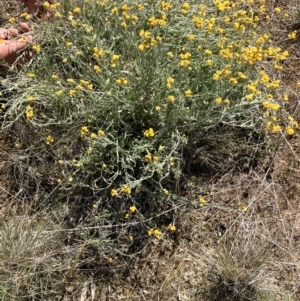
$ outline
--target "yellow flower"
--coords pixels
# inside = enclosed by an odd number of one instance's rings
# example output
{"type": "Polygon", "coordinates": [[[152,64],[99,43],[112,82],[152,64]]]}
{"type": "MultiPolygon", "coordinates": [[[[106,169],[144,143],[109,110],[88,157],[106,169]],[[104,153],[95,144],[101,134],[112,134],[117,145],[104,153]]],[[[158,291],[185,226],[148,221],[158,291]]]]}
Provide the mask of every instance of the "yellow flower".
{"type": "Polygon", "coordinates": [[[173,56],[175,55],[171,52],[167,52],[167,55],[171,58],[175,57],[173,56]]]}
{"type": "Polygon", "coordinates": [[[136,207],[134,206],[130,206],[129,210],[133,213],[136,211],[136,207]]]}
{"type": "Polygon", "coordinates": [[[161,231],[157,229],[151,228],[152,229],[148,230],[148,235],[151,236],[155,236],[156,238],[160,238],[162,236],[162,232],[161,231]]]}
{"type": "Polygon", "coordinates": [[[127,185],[123,185],[121,188],[121,192],[126,195],[132,194],[131,193],[131,188],[127,185]]]}
{"type": "Polygon", "coordinates": [[[54,142],[54,140],[52,136],[50,135],[48,135],[46,139],[46,144],[50,145],[50,144],[54,142]]]}
{"type": "Polygon", "coordinates": [[[68,180],[69,183],[72,183],[73,182],[73,178],[71,176],[68,180]]]}
{"type": "Polygon", "coordinates": [[[241,206],[242,211],[246,212],[247,210],[248,209],[246,204],[244,203],[242,203],[241,206]]]}
{"type": "Polygon", "coordinates": [[[57,93],[55,94],[59,96],[63,94],[63,90],[59,90],[56,92],[57,93]]]}
{"type": "Polygon", "coordinates": [[[74,8],[73,12],[79,14],[81,11],[82,10],[78,7],[77,7],[75,8],[74,8]]]}
{"type": "Polygon", "coordinates": [[[139,44],[138,47],[139,50],[142,51],[143,51],[145,47],[144,44],[139,44]]]}
{"type": "Polygon", "coordinates": [[[195,35],[191,34],[189,34],[188,37],[189,40],[191,41],[195,40],[195,35]]]}
{"type": "Polygon", "coordinates": [[[58,78],[58,76],[54,74],[50,77],[54,80],[57,80],[58,78]]]}
{"type": "Polygon", "coordinates": [[[94,139],[98,136],[94,133],[91,133],[90,137],[92,138],[90,139],[94,139]]]}
{"type": "Polygon", "coordinates": [[[190,4],[187,2],[183,3],[183,4],[181,8],[181,13],[183,14],[187,14],[187,13],[190,8],[190,4]]]}
{"type": "Polygon", "coordinates": [[[172,224],[169,224],[168,227],[169,230],[173,232],[176,231],[176,226],[172,224]]]}
{"type": "Polygon", "coordinates": [[[238,84],[238,82],[237,78],[230,78],[229,81],[229,83],[234,84],[238,84]]]}
{"type": "Polygon", "coordinates": [[[128,80],[124,77],[117,79],[116,82],[118,84],[122,84],[127,85],[128,84],[128,80]]]}
{"type": "Polygon", "coordinates": [[[80,135],[82,138],[86,135],[85,134],[89,132],[88,127],[87,126],[83,126],[80,131],[80,135]]]}
{"type": "Polygon", "coordinates": [[[36,99],[32,96],[29,96],[27,99],[28,102],[31,102],[35,100],[36,99]]]}
{"type": "Polygon", "coordinates": [[[273,125],[272,130],[273,133],[276,133],[280,131],[281,129],[279,125],[273,125]]]}
{"type": "Polygon", "coordinates": [[[227,107],[230,105],[230,100],[229,99],[225,99],[224,102],[227,107]]]}
{"type": "Polygon", "coordinates": [[[113,260],[110,256],[110,258],[108,258],[108,262],[111,263],[113,262],[113,260]]]}
{"type": "Polygon", "coordinates": [[[8,19],[8,22],[11,24],[15,23],[15,19],[16,18],[12,17],[8,19]]]}
{"type": "Polygon", "coordinates": [[[168,77],[167,80],[167,88],[170,89],[171,89],[174,82],[174,79],[172,77],[168,77]]]}
{"type": "Polygon", "coordinates": [[[137,7],[138,11],[140,11],[144,9],[144,5],[140,4],[138,4],[137,7]]]}
{"type": "Polygon", "coordinates": [[[149,128],[148,130],[144,131],[144,135],[146,138],[150,138],[154,137],[155,134],[153,128],[149,128]]]}
{"type": "Polygon", "coordinates": [[[274,10],[275,13],[280,13],[281,12],[281,8],[279,7],[275,7],[274,10]]]}
{"type": "Polygon", "coordinates": [[[270,102],[266,101],[265,101],[262,103],[264,108],[273,110],[274,111],[278,111],[280,107],[277,103],[270,102]]]}
{"type": "Polygon", "coordinates": [[[222,99],[223,98],[219,97],[215,99],[216,104],[221,104],[222,103],[222,99]]]}
{"type": "Polygon", "coordinates": [[[41,49],[40,45],[33,45],[32,48],[35,52],[39,53],[41,50],[41,49]]]}
{"type": "Polygon", "coordinates": [[[204,206],[206,204],[206,200],[203,198],[199,198],[199,200],[200,206],[204,206]]]}
{"type": "Polygon", "coordinates": [[[100,136],[104,136],[105,134],[106,133],[102,130],[98,130],[98,135],[100,136]]]}
{"type": "Polygon", "coordinates": [[[87,152],[89,154],[91,154],[93,152],[93,148],[92,147],[88,147],[87,152]]]}
{"type": "Polygon", "coordinates": [[[62,62],[65,63],[67,63],[68,59],[67,58],[63,58],[62,62]]]}
{"type": "Polygon", "coordinates": [[[50,7],[50,3],[47,1],[46,0],[43,4],[44,9],[45,8],[49,8],[50,7]]]}
{"type": "Polygon", "coordinates": [[[37,76],[35,74],[31,72],[32,73],[28,73],[28,77],[31,78],[35,78],[37,76]]]}
{"type": "Polygon", "coordinates": [[[169,95],[167,98],[169,102],[174,103],[175,99],[174,95],[169,95]]]}
{"type": "Polygon", "coordinates": [[[161,9],[166,11],[172,9],[173,6],[171,6],[173,5],[167,2],[163,1],[162,1],[161,5],[161,9]]]}
{"type": "Polygon", "coordinates": [[[186,98],[187,97],[188,98],[192,96],[192,91],[189,89],[184,92],[186,98]]]}
{"type": "Polygon", "coordinates": [[[74,83],[74,79],[70,78],[68,78],[67,81],[69,83],[74,83]]]}
{"type": "Polygon", "coordinates": [[[62,180],[61,179],[57,179],[57,183],[60,184],[62,183],[62,180]]]}
{"type": "Polygon", "coordinates": [[[61,12],[56,11],[58,12],[55,12],[54,16],[57,18],[59,18],[63,16],[59,13],[61,12]]]}
{"type": "Polygon", "coordinates": [[[152,161],[152,157],[151,153],[147,153],[145,156],[146,163],[147,162],[151,162],[152,161]]]}
{"type": "Polygon", "coordinates": [[[288,38],[291,39],[295,39],[297,35],[297,31],[295,29],[292,33],[288,34],[288,38]]]}
{"type": "Polygon", "coordinates": [[[169,195],[169,191],[167,189],[163,189],[163,193],[166,195],[169,195]]]}
{"type": "Polygon", "coordinates": [[[286,133],[289,135],[294,135],[295,132],[293,128],[289,125],[286,127],[286,133]]]}
{"type": "Polygon", "coordinates": [[[26,118],[29,119],[33,117],[34,115],[33,108],[31,106],[27,106],[26,109],[26,118]]]}
{"type": "Polygon", "coordinates": [[[118,195],[118,191],[115,189],[111,189],[110,193],[112,198],[113,197],[114,197],[118,195]]]}
{"type": "Polygon", "coordinates": [[[93,70],[97,73],[101,72],[101,70],[99,66],[95,65],[94,64],[93,70]]]}
{"type": "Polygon", "coordinates": [[[70,96],[74,96],[76,94],[76,90],[71,89],[69,92],[69,94],[70,96]]]}

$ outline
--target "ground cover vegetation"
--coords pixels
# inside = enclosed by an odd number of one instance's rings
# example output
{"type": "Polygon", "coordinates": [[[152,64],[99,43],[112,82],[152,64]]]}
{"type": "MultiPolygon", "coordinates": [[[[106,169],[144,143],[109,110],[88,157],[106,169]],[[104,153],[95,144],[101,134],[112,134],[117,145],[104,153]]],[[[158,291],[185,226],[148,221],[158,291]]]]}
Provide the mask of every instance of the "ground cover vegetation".
{"type": "MultiPolygon", "coordinates": [[[[25,65],[8,67],[1,88],[2,112],[2,131],[13,145],[7,170],[13,171],[14,177],[12,187],[36,222],[30,223],[18,217],[13,222],[4,222],[1,229],[0,257],[7,267],[1,271],[2,300],[48,300],[59,291],[64,295],[72,285],[68,286],[79,274],[91,271],[111,277],[127,262],[140,255],[148,243],[171,239],[176,241],[180,225],[177,223],[178,211],[189,208],[201,210],[207,206],[209,191],[192,197],[184,193],[184,185],[191,166],[199,172],[206,168],[217,169],[219,157],[237,151],[239,146],[252,139],[261,143],[262,147],[253,151],[253,157],[264,157],[265,145],[276,148],[280,139],[288,139],[296,134],[299,124],[289,112],[289,93],[281,83],[281,73],[289,53],[273,43],[270,35],[261,25],[280,13],[282,18],[290,18],[277,7],[270,13],[265,0],[223,1],[119,1],[66,0],[51,4],[44,1],[43,8],[51,12],[53,18],[47,23],[37,21],[31,23],[35,37],[31,49],[35,56],[25,65]]],[[[240,245],[235,251],[242,257],[247,255],[254,268],[244,269],[234,262],[226,250],[217,256],[218,262],[213,264],[211,275],[222,275],[226,284],[223,292],[235,300],[254,300],[262,298],[252,286],[259,278],[259,267],[266,261],[260,249],[242,252],[240,245]]],[[[8,16],[8,23],[14,24],[24,19],[31,22],[29,13],[8,16]]],[[[249,209],[243,202],[238,209],[242,215],[249,209]]],[[[296,39],[296,31],[291,31],[287,39],[296,39]]],[[[210,262],[216,262],[213,255],[210,262]]]]}

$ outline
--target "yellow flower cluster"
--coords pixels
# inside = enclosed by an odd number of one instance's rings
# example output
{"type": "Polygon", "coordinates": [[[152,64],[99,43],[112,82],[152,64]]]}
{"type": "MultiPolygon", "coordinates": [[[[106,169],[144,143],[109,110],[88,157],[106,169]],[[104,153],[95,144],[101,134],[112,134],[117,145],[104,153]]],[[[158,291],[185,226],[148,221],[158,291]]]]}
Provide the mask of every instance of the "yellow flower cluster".
{"type": "Polygon", "coordinates": [[[176,226],[172,224],[169,224],[168,227],[168,229],[172,232],[176,231],[176,226]]]}
{"type": "Polygon", "coordinates": [[[33,109],[29,104],[26,108],[26,117],[27,119],[31,119],[34,115],[33,109]]]}
{"type": "MultiPolygon", "coordinates": [[[[131,189],[128,185],[124,184],[124,186],[123,184],[120,190],[121,193],[125,195],[130,195],[131,193],[131,189]]],[[[114,197],[118,195],[119,193],[120,192],[116,189],[111,189],[110,193],[111,197],[114,197]]]]}
{"type": "Polygon", "coordinates": [[[145,131],[144,132],[144,136],[147,138],[153,138],[155,134],[153,128],[150,128],[145,131]]]}
{"type": "Polygon", "coordinates": [[[184,50],[186,49],[183,49],[183,53],[182,53],[179,55],[180,59],[179,65],[181,66],[185,66],[185,67],[190,65],[191,64],[190,60],[191,56],[192,56],[190,52],[186,51],[184,50]]]}
{"type": "Polygon", "coordinates": [[[206,204],[206,200],[203,198],[199,198],[199,202],[200,206],[204,206],[206,204]]]}
{"type": "Polygon", "coordinates": [[[97,47],[94,47],[93,49],[94,53],[93,51],[93,57],[97,59],[102,57],[106,54],[109,54],[110,52],[109,50],[105,50],[97,47]]]}
{"type": "Polygon", "coordinates": [[[153,47],[162,41],[162,39],[160,36],[152,37],[150,31],[140,30],[139,35],[142,39],[143,37],[143,42],[137,46],[140,51],[143,51],[148,48],[153,47]]]}
{"type": "Polygon", "coordinates": [[[181,11],[182,14],[187,14],[190,9],[190,4],[187,2],[186,2],[182,4],[181,11]]]}
{"type": "Polygon", "coordinates": [[[274,111],[278,111],[280,107],[277,103],[266,101],[265,100],[262,104],[264,108],[273,110],[274,111]]]}
{"type": "Polygon", "coordinates": [[[80,131],[80,137],[82,138],[86,137],[85,136],[89,131],[87,126],[83,126],[80,131]]]}
{"type": "Polygon", "coordinates": [[[111,59],[111,65],[114,69],[115,68],[118,61],[119,61],[120,57],[119,55],[114,54],[111,59]]]}
{"type": "Polygon", "coordinates": [[[161,9],[165,11],[171,10],[173,7],[174,6],[170,3],[163,1],[161,3],[161,9]]]}
{"type": "Polygon", "coordinates": [[[126,184],[122,186],[121,189],[121,193],[125,194],[126,195],[130,195],[131,193],[131,188],[127,185],[126,184]]]}
{"type": "Polygon", "coordinates": [[[20,14],[20,17],[25,19],[27,21],[31,19],[31,15],[29,13],[25,12],[25,13],[20,14]]]}
{"type": "Polygon", "coordinates": [[[48,135],[46,139],[46,144],[50,145],[51,144],[54,142],[54,138],[50,135],[48,135]]]}
{"type": "Polygon", "coordinates": [[[229,76],[232,72],[231,70],[227,69],[221,69],[223,70],[219,70],[214,73],[212,79],[216,81],[218,81],[221,77],[225,77],[229,76]]]}
{"type": "Polygon", "coordinates": [[[166,26],[167,22],[167,17],[166,15],[162,13],[161,16],[161,18],[156,18],[153,16],[151,16],[148,20],[148,25],[151,26],[166,26]]]}
{"type": "Polygon", "coordinates": [[[154,228],[150,228],[152,229],[148,230],[148,234],[149,236],[153,236],[159,239],[160,237],[161,239],[162,233],[160,230],[154,228]]]}
{"type": "Polygon", "coordinates": [[[124,77],[118,79],[117,78],[116,83],[120,85],[121,84],[127,85],[128,84],[128,80],[124,77]]]}
{"type": "Polygon", "coordinates": [[[150,162],[157,163],[159,159],[159,158],[158,156],[154,156],[150,153],[147,153],[145,156],[145,160],[146,162],[150,162]]]}
{"type": "Polygon", "coordinates": [[[170,89],[172,88],[174,82],[174,78],[170,77],[168,77],[166,81],[167,88],[170,89]]]}

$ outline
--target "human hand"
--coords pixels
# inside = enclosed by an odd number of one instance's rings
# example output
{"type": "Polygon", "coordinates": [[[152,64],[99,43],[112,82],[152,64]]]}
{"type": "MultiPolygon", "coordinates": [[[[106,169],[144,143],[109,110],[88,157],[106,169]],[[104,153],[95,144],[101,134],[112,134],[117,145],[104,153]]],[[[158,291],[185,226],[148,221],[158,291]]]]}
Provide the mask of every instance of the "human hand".
{"type": "Polygon", "coordinates": [[[23,34],[24,35],[19,36],[19,34],[26,33],[30,31],[29,26],[25,23],[20,23],[19,29],[15,28],[5,29],[0,28],[0,62],[3,61],[9,64],[13,64],[17,59],[21,50],[25,49],[32,39],[32,36],[23,34]]]}
{"type": "MultiPolygon", "coordinates": [[[[18,0],[20,1],[28,6],[30,13],[34,16],[39,16],[43,13],[41,7],[40,9],[39,1],[37,0],[18,0]]],[[[49,0],[47,1],[51,4],[55,1],[51,0],[49,0]]],[[[49,17],[46,13],[46,18],[44,17],[46,19],[50,18],[49,17]]]]}

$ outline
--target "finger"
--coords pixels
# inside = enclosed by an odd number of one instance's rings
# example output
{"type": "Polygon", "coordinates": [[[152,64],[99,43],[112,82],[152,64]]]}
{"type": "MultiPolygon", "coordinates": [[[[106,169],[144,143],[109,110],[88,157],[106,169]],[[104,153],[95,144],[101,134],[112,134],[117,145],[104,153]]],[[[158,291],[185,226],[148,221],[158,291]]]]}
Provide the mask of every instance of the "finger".
{"type": "Polygon", "coordinates": [[[35,16],[38,14],[39,10],[39,5],[37,0],[28,0],[24,1],[28,7],[30,11],[31,14],[35,16]]]}
{"type": "Polygon", "coordinates": [[[0,39],[4,40],[7,39],[8,35],[8,30],[6,29],[0,28],[0,39]]]}
{"type": "Polygon", "coordinates": [[[17,40],[9,40],[3,41],[5,42],[0,45],[0,61],[3,60],[10,64],[14,63],[18,56],[18,52],[22,50],[28,45],[32,38],[32,36],[24,36],[17,40]]]}
{"type": "Polygon", "coordinates": [[[31,31],[30,30],[30,28],[28,24],[24,22],[21,22],[19,26],[20,27],[20,31],[24,33],[27,32],[31,31]]]}
{"type": "Polygon", "coordinates": [[[8,30],[9,34],[9,35],[13,36],[17,36],[19,34],[19,30],[16,28],[11,28],[8,30]]]}

